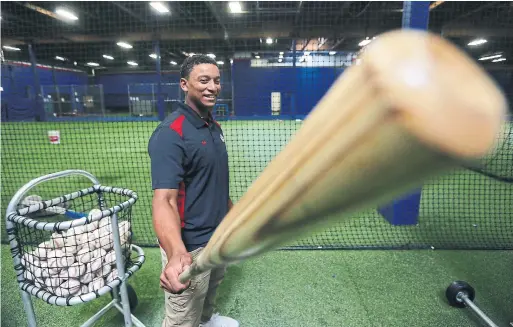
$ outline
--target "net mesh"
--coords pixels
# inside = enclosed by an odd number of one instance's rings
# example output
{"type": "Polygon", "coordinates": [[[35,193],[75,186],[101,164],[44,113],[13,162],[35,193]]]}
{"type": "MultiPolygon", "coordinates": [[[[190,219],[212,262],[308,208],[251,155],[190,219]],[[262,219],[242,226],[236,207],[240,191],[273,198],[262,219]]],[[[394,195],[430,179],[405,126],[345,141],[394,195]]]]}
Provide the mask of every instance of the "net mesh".
{"type": "MultiPolygon", "coordinates": [[[[222,92],[213,113],[222,126],[229,155],[231,198],[235,203],[301,126],[306,116],[345,68],[354,64],[358,53],[380,33],[428,21],[428,30],[452,41],[484,68],[513,104],[513,71],[510,63],[513,53],[512,2],[431,2],[427,12],[400,2],[240,2],[240,10],[228,2],[164,2],[157,8],[146,2],[39,2],[35,3],[7,2],[2,4],[2,119],[1,132],[2,204],[4,208],[17,189],[30,180],[44,174],[67,169],[83,169],[95,175],[103,184],[131,188],[139,194],[138,206],[134,207],[133,243],[146,246],[157,246],[151,219],[151,186],[147,143],[153,130],[184,96],[178,88],[180,63],[188,56],[197,52],[215,57],[220,69],[222,92]],[[77,17],[62,16],[62,8],[77,17]]],[[[410,194],[387,207],[371,209],[339,222],[331,228],[286,245],[289,249],[334,248],[477,248],[492,249],[513,248],[513,130],[511,120],[497,137],[500,143],[495,151],[478,164],[459,168],[423,185],[420,192],[410,194]]],[[[60,194],[71,184],[49,183],[35,195],[60,194]]]]}
{"type": "MultiPolygon", "coordinates": [[[[101,210],[109,209],[126,201],[126,196],[119,194],[93,191],[62,203],[24,215],[21,209],[52,199],[44,197],[38,194],[48,194],[48,188],[41,185],[34,188],[17,204],[18,216],[10,221],[15,222],[14,227],[9,233],[17,240],[18,246],[11,249],[12,255],[20,258],[21,262],[19,267],[15,267],[23,276],[24,282],[37,287],[41,291],[60,297],[82,296],[92,292],[96,292],[119,277],[118,271],[116,267],[116,254],[114,250],[114,240],[111,217],[107,215],[100,219],[89,223],[68,228],[62,228],[55,224],[52,230],[42,230],[50,223],[59,223],[82,217],[90,217],[101,214],[101,210]],[[29,219],[35,220],[40,228],[36,228],[33,222],[28,224],[29,219]]],[[[133,265],[130,249],[131,239],[131,212],[132,206],[127,206],[117,214],[121,248],[119,255],[127,268],[133,265]]],[[[90,192],[84,188],[83,193],[90,192]]]]}

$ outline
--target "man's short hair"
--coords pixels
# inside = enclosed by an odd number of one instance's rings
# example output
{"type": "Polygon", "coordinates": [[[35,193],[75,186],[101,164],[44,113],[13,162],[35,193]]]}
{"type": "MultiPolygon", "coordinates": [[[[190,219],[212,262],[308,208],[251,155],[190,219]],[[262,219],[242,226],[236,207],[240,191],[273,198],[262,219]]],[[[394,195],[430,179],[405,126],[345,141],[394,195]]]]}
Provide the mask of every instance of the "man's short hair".
{"type": "Polygon", "coordinates": [[[185,79],[189,78],[189,76],[194,66],[201,64],[212,64],[218,67],[216,61],[212,58],[208,56],[204,55],[192,55],[194,56],[187,57],[184,61],[181,66],[180,73],[181,78],[185,78],[185,79]]]}

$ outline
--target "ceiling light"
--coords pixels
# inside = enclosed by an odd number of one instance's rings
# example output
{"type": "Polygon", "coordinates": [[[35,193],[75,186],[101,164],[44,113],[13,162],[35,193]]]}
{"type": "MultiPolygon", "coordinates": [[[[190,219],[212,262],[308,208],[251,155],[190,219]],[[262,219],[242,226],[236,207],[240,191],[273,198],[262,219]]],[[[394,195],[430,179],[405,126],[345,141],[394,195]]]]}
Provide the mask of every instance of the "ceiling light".
{"type": "Polygon", "coordinates": [[[279,58],[283,58],[283,55],[281,54],[280,53],[279,58]]]}
{"type": "Polygon", "coordinates": [[[277,62],[282,62],[284,60],[281,58],[277,60],[279,61],[277,62]]]}
{"type": "Polygon", "coordinates": [[[372,40],[368,39],[370,38],[368,36],[366,39],[361,41],[358,45],[362,47],[363,47],[369,44],[369,42],[370,44],[372,40]]]}
{"type": "Polygon", "coordinates": [[[154,9],[158,12],[161,13],[168,13],[169,11],[169,10],[165,5],[160,2],[151,2],[150,5],[154,9]]]}
{"type": "Polygon", "coordinates": [[[6,45],[4,45],[3,48],[7,50],[18,51],[22,50],[19,48],[6,45]]]}
{"type": "Polygon", "coordinates": [[[87,65],[90,66],[96,67],[100,65],[99,64],[94,62],[88,62],[87,65]]]}
{"type": "Polygon", "coordinates": [[[212,58],[215,59],[216,57],[216,55],[212,53],[208,53],[210,54],[207,54],[207,56],[212,58]]]}
{"type": "Polygon", "coordinates": [[[491,61],[493,62],[497,62],[506,61],[506,58],[499,58],[497,59],[491,61]]]}
{"type": "Polygon", "coordinates": [[[74,14],[64,9],[60,8],[56,9],[55,13],[63,18],[70,20],[78,20],[78,17],[74,14]]]}
{"type": "Polygon", "coordinates": [[[127,64],[133,66],[138,66],[138,64],[136,62],[132,61],[127,61],[127,64]]]}
{"type": "Polygon", "coordinates": [[[105,55],[104,53],[103,58],[107,59],[112,60],[115,58],[109,55],[105,55]]]}
{"type": "Polygon", "coordinates": [[[177,65],[177,62],[173,61],[171,61],[170,64],[175,65],[177,65]]]}
{"type": "Polygon", "coordinates": [[[336,53],[336,51],[329,51],[329,55],[335,55],[336,53]]]}
{"type": "Polygon", "coordinates": [[[218,66],[219,65],[223,65],[225,63],[222,61],[217,61],[218,66]]]}
{"type": "Polygon", "coordinates": [[[148,56],[154,59],[157,59],[157,54],[153,53],[148,56]]]}
{"type": "Polygon", "coordinates": [[[267,38],[266,41],[267,44],[272,44],[273,42],[272,38],[267,38]]]}
{"type": "Polygon", "coordinates": [[[77,66],[77,62],[75,60],[74,62],[74,66],[77,66]]]}
{"type": "Polygon", "coordinates": [[[260,59],[260,56],[258,55],[255,56],[256,59],[260,59]]]}
{"type": "Polygon", "coordinates": [[[495,55],[485,56],[484,56],[478,59],[481,60],[487,60],[499,58],[503,55],[500,54],[495,55]]]}
{"type": "Polygon", "coordinates": [[[280,54],[278,55],[283,55],[285,53],[282,51],[278,53],[280,54]]]}
{"type": "Polygon", "coordinates": [[[66,59],[62,57],[58,56],[56,56],[55,59],[63,61],[67,60],[66,59]]]}
{"type": "Polygon", "coordinates": [[[487,42],[487,40],[483,39],[477,39],[475,40],[474,40],[468,43],[468,46],[477,46],[483,44],[487,42]]]}
{"type": "Polygon", "coordinates": [[[236,13],[240,13],[242,12],[242,8],[240,2],[236,1],[232,2],[229,2],[229,6],[230,12],[235,14],[236,13]]]}
{"type": "Polygon", "coordinates": [[[129,49],[133,48],[133,46],[125,42],[120,41],[120,42],[117,43],[117,45],[123,48],[125,48],[129,49]]]}

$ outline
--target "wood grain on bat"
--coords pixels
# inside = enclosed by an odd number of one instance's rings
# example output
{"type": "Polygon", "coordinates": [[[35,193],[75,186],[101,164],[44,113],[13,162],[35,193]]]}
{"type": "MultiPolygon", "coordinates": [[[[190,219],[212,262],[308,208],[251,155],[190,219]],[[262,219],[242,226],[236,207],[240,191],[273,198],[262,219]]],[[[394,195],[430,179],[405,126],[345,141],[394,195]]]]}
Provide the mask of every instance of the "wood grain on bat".
{"type": "Polygon", "coordinates": [[[437,36],[418,31],[402,31],[385,33],[370,44],[361,58],[361,64],[349,67],[335,82],[305,120],[302,127],[279,154],[274,158],[227,215],[191,268],[179,277],[183,282],[195,274],[218,265],[233,263],[259,254],[329,225],[335,216],[340,219],[361,210],[381,205],[419,185],[428,178],[435,176],[464,161],[478,159],[488,154],[495,144],[497,134],[505,118],[506,102],[503,95],[485,72],[454,46],[437,36]]]}

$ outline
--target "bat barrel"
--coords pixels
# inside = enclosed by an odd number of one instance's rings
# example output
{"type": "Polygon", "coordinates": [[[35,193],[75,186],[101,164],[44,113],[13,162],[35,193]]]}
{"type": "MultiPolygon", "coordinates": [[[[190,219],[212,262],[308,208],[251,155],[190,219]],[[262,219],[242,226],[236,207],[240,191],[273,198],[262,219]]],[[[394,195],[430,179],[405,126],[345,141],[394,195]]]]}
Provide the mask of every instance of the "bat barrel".
{"type": "Polygon", "coordinates": [[[439,175],[465,161],[477,160],[488,154],[496,144],[498,134],[505,119],[507,104],[503,94],[488,75],[474,62],[455,46],[438,36],[416,30],[401,30],[383,34],[371,43],[361,56],[360,64],[349,67],[335,82],[304,121],[301,128],[282,151],[275,157],[223,220],[204,249],[196,259],[194,265],[179,278],[184,281],[196,274],[216,266],[231,264],[255,256],[298,238],[325,228],[337,220],[349,217],[356,212],[384,204],[420,185],[427,179],[439,175]]]}

